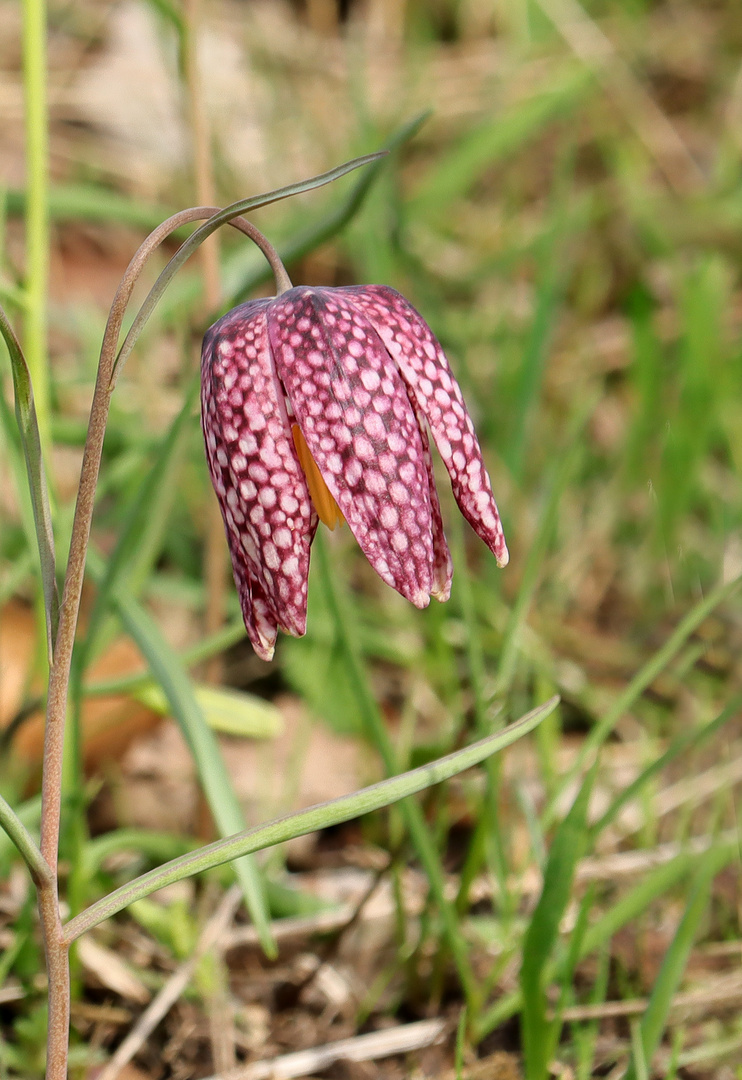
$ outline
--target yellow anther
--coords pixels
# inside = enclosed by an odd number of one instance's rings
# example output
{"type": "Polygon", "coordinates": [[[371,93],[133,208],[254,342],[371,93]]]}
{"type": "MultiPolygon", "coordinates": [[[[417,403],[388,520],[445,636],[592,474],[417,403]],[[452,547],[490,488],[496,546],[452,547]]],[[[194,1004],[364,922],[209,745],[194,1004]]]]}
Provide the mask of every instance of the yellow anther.
{"type": "Polygon", "coordinates": [[[330,530],[334,530],[338,525],[343,525],[345,521],[335,499],[329,490],[311,454],[301,430],[297,424],[292,424],[292,435],[298,458],[306,478],[311,499],[320,519],[330,530]]]}

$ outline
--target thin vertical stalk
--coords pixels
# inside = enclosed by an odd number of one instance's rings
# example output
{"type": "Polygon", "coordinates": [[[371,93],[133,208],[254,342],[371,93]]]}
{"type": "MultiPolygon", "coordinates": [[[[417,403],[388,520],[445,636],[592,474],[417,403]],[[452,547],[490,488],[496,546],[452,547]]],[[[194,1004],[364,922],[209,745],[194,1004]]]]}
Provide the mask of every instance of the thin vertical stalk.
{"type": "Polygon", "coordinates": [[[23,0],[23,67],[26,155],[26,198],[25,223],[26,259],[24,349],[31,374],[42,447],[48,447],[50,436],[50,393],[47,357],[47,300],[49,269],[48,113],[46,83],[46,0],[23,0]]]}
{"type": "MultiPolygon", "coordinates": [[[[211,135],[208,115],[204,103],[198,53],[198,44],[202,10],[201,0],[186,0],[182,48],[183,52],[183,66],[191,124],[194,178],[196,201],[203,205],[213,205],[216,200],[211,150],[211,135]]],[[[207,636],[219,631],[224,623],[227,592],[227,551],[221,514],[217,500],[210,489],[205,521],[204,576],[206,601],[204,627],[207,636]]],[[[203,243],[199,250],[206,308],[210,313],[217,310],[221,298],[221,278],[219,260],[219,235],[217,231],[203,243]]],[[[211,658],[206,668],[206,676],[209,682],[220,683],[223,672],[223,658],[219,655],[211,658]]]]}
{"type": "MultiPolygon", "coordinates": [[[[48,112],[46,94],[47,55],[46,50],[46,0],[23,0],[23,65],[26,150],[26,190],[25,233],[26,255],[24,346],[34,397],[41,450],[50,446],[50,385],[47,355],[47,296],[49,276],[48,141],[48,112]]],[[[63,941],[59,907],[57,856],[59,823],[59,799],[49,798],[48,782],[45,800],[42,793],[41,851],[50,873],[37,883],[41,924],[45,950],[49,990],[49,1013],[47,1039],[47,1080],[66,1080],[67,1070],[70,993],[68,949],[63,941]],[[44,814],[44,802],[51,813],[44,814]]],[[[48,764],[45,756],[44,771],[48,778],[50,764],[55,776],[61,778],[66,691],[57,723],[52,723],[48,764]]]]}
{"type": "MultiPolygon", "coordinates": [[[[67,1072],[70,991],[68,945],[63,941],[58,898],[58,864],[65,730],[72,657],[80,605],[86,557],[110,401],[113,392],[117,345],[124,316],[135,283],[149,256],[162,241],[181,225],[210,216],[215,208],[197,207],[175,215],[160,226],[144,241],[127,268],[112,305],[102,346],[85,447],[71,537],[70,548],[48,689],[42,775],[41,852],[51,871],[51,879],[39,888],[39,901],[49,980],[49,1016],[47,1038],[47,1080],[66,1080],[67,1072]]],[[[250,233],[250,225],[240,219],[232,224],[250,233]]]]}
{"type": "MultiPolygon", "coordinates": [[[[215,183],[212,164],[210,123],[204,103],[198,52],[198,45],[202,8],[201,0],[185,0],[185,26],[183,48],[184,73],[192,132],[192,143],[194,182],[197,203],[201,205],[213,205],[216,201],[215,183]]],[[[204,285],[204,296],[206,307],[211,311],[217,308],[221,298],[221,289],[219,257],[219,233],[215,232],[198,248],[204,285]]]]}

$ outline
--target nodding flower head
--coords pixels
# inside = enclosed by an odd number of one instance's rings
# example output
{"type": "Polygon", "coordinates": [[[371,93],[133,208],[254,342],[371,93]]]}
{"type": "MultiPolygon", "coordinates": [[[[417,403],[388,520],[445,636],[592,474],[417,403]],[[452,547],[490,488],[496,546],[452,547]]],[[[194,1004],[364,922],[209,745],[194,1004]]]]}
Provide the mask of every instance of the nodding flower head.
{"type": "Polygon", "coordinates": [[[202,420],[209,467],[223,516],[246,628],[254,649],[264,659],[272,658],[278,626],[297,637],[305,632],[310,547],[320,519],[331,528],[345,521],[379,577],[420,608],[450,595],[452,564],[442,525],[426,429],[426,422],[450,476],[458,507],[503,567],[508,561],[507,547],[479,445],[459,387],[440,346],[424,320],[398,292],[382,285],[339,288],[294,287],[273,299],[257,299],[233,309],[210,328],[205,337],[202,358],[202,420]]]}

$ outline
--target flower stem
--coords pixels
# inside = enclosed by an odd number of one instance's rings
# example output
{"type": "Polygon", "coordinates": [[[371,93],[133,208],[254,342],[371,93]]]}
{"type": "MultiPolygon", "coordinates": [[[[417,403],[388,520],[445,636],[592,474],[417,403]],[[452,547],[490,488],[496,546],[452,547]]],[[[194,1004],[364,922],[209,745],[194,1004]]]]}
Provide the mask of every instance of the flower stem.
{"type": "MultiPolygon", "coordinates": [[[[173,231],[188,223],[210,217],[219,211],[212,207],[197,207],[174,214],[148,236],[131,261],[122,279],[111,307],[102,345],[82,465],[58,626],[48,687],[42,780],[41,853],[51,871],[51,879],[38,891],[49,978],[49,1020],[47,1042],[48,1080],[64,1080],[66,1075],[69,1017],[69,972],[67,946],[63,941],[58,902],[58,863],[65,727],[73,650],[80,605],[86,557],[111,395],[113,391],[117,346],[126,309],[137,279],[150,255],[173,231]]],[[[232,224],[251,237],[252,227],[243,219],[234,219],[232,224]]]]}
{"type": "MultiPolygon", "coordinates": [[[[279,292],[292,286],[275,250],[251,223],[238,216],[243,210],[267,204],[329,182],[380,155],[356,159],[313,179],[246,200],[222,210],[215,207],[195,207],[174,215],[157,227],[140,246],[123,276],[111,306],[101,349],[71,535],[70,548],[49,677],[43,759],[40,851],[51,873],[39,886],[39,903],[49,979],[49,1016],[47,1040],[47,1080],[65,1080],[67,1073],[70,995],[68,943],[63,940],[59,908],[58,865],[65,731],[73,650],[79,613],[85,566],[110,400],[121,367],[166,285],[191,252],[220,225],[228,223],[253,239],[273,267],[279,292]],[[126,337],[121,350],[117,350],[124,315],[137,280],[147,260],[163,240],[179,227],[204,218],[211,219],[186,241],[164,270],[126,337]]],[[[27,0],[29,9],[43,0],[27,0]]]]}

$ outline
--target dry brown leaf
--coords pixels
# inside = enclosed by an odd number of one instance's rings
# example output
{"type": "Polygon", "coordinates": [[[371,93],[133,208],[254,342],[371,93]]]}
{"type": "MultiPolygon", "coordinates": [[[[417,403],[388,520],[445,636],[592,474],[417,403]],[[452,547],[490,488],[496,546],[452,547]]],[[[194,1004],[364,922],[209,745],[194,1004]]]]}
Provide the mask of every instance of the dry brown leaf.
{"type": "MultiPolygon", "coordinates": [[[[104,761],[119,758],[134,738],[156,726],[162,720],[159,714],[124,695],[113,695],[109,697],[89,697],[83,705],[83,734],[85,767],[92,772],[104,761]]],[[[0,728],[6,727],[22,708],[28,692],[33,666],[35,642],[34,617],[29,607],[12,600],[0,612],[0,728]]],[[[92,665],[90,675],[91,682],[121,677],[142,669],[142,662],[138,650],[128,639],[122,638],[114,642],[102,657],[92,665]]],[[[12,741],[12,751],[20,763],[33,773],[39,770],[42,756],[44,717],[39,709],[24,721],[12,741]]]]}
{"type": "Polygon", "coordinates": [[[78,944],[78,956],[84,968],[97,979],[102,986],[125,999],[144,1005],[149,1002],[151,995],[148,989],[126,964],[114,952],[100,945],[91,936],[87,935],[81,938],[78,944]]]}

